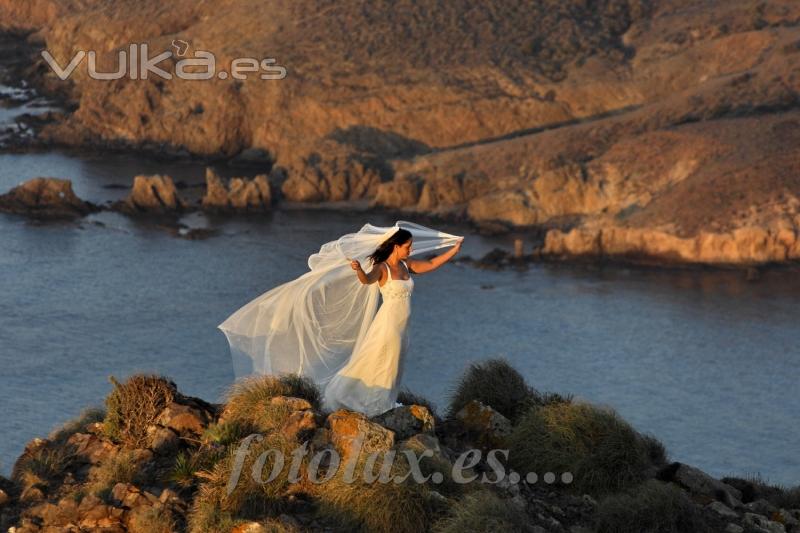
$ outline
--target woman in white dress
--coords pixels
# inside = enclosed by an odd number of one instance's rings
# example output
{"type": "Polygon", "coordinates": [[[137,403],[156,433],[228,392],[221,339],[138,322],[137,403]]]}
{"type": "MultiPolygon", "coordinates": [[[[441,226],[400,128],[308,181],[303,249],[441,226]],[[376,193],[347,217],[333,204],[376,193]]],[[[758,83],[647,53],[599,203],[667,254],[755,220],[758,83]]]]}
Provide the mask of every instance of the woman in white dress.
{"type": "Polygon", "coordinates": [[[364,272],[359,261],[354,259],[350,263],[362,284],[379,283],[382,303],[367,332],[364,341],[352,355],[348,363],[335,374],[324,389],[324,408],[331,410],[343,408],[374,416],[400,405],[396,401],[405,359],[409,344],[408,325],[414,281],[411,277],[411,273],[419,275],[435,270],[444,264],[460,250],[462,239],[446,252],[429,260],[410,259],[413,241],[411,232],[401,228],[385,241],[368,258],[374,266],[369,273],[364,272]]]}
{"type": "Polygon", "coordinates": [[[406,330],[413,284],[410,274],[422,274],[437,269],[459,251],[463,237],[446,233],[408,221],[398,221],[394,226],[384,227],[365,224],[357,233],[349,233],[322,245],[319,251],[308,257],[309,272],[271,289],[241,307],[218,326],[228,340],[236,379],[255,374],[295,374],[310,378],[323,393],[323,405],[330,409],[344,407],[373,415],[395,406],[403,353],[408,343],[406,330]],[[454,246],[451,250],[428,260],[415,260],[408,257],[454,246]],[[372,261],[373,267],[369,273],[362,271],[360,261],[372,261]]]}

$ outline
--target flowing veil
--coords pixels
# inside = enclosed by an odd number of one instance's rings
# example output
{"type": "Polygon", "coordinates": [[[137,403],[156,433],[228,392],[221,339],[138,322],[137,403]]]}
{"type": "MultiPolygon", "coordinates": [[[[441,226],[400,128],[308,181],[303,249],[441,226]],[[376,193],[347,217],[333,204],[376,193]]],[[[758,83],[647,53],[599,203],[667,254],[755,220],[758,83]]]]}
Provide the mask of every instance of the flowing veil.
{"type": "Polygon", "coordinates": [[[309,271],[293,280],[273,288],[243,306],[218,326],[228,339],[236,378],[252,374],[278,374],[291,373],[306,376],[322,387],[343,367],[364,337],[377,311],[380,297],[378,284],[361,284],[348,259],[358,259],[366,269],[366,258],[386,239],[401,228],[412,232],[412,256],[455,244],[462,237],[442,232],[407,221],[399,221],[389,228],[366,224],[356,233],[350,233],[322,245],[319,251],[308,258],[309,271]]]}

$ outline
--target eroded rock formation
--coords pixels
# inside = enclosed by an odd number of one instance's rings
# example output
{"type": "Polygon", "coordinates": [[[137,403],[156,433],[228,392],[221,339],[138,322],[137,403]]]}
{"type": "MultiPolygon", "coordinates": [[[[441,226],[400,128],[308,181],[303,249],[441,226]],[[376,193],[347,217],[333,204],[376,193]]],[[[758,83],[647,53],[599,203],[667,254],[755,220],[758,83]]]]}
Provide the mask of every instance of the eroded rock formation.
{"type": "Polygon", "coordinates": [[[82,200],[74,194],[70,180],[55,178],[40,177],[31,179],[12,189],[7,193],[0,196],[0,211],[24,215],[36,218],[67,218],[80,217],[99,210],[97,206],[82,200]]]}

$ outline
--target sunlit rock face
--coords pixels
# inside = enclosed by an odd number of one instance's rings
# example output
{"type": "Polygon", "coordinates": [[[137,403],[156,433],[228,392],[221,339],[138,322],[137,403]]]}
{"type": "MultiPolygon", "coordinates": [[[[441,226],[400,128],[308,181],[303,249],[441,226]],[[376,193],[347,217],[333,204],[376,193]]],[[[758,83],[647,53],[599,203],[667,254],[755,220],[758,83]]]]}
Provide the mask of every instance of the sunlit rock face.
{"type": "MultiPolygon", "coordinates": [[[[797,227],[797,148],[800,135],[800,4],[791,0],[729,2],[612,0],[587,7],[584,2],[478,2],[461,0],[428,6],[413,2],[241,1],[222,4],[177,0],[166,13],[156,2],[83,2],[79,11],[67,0],[43,0],[23,5],[11,0],[0,0],[0,27],[37,29],[34,37],[64,66],[77,50],[97,50],[98,71],[112,72],[118,65],[118,52],[135,43],[147,43],[153,57],[162,50],[176,52],[157,66],[174,74],[181,59],[206,51],[214,54],[215,76],[207,80],[122,77],[112,81],[92,79],[84,61],[64,83],[44,63],[29,74],[42,87],[68,94],[77,109],[65,119],[43,126],[41,139],[70,144],[119,142],[210,155],[262,154],[265,174],[281,168],[286,178],[278,191],[290,201],[364,200],[375,206],[507,226],[542,226],[554,230],[546,251],[573,253],[559,236],[577,228],[591,235],[601,226],[616,245],[602,249],[605,254],[628,250],[636,230],[646,230],[693,242],[702,234],[727,235],[740,228],[761,228],[783,244],[797,227]],[[263,67],[241,79],[216,76],[237,58],[274,59],[273,68],[285,68],[284,79],[262,79],[263,67]]],[[[647,245],[645,252],[664,250],[679,260],[738,259],[781,256],[781,251],[740,251],[762,245],[741,244],[741,237],[712,237],[740,244],[647,245]]]]}

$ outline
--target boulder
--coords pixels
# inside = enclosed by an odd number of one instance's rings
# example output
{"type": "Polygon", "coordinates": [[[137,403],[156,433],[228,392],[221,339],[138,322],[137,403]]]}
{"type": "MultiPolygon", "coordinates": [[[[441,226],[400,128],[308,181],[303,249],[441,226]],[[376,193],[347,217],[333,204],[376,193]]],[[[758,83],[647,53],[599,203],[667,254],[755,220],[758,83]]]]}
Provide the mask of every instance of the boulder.
{"type": "Polygon", "coordinates": [[[403,450],[405,449],[413,451],[418,457],[427,450],[433,451],[433,455],[428,454],[429,457],[439,460],[444,463],[452,463],[451,459],[440,444],[436,436],[428,433],[418,433],[400,442],[399,449],[403,450]]]}
{"type": "Polygon", "coordinates": [[[466,431],[477,444],[482,447],[502,447],[513,429],[510,420],[492,408],[476,400],[472,400],[456,413],[455,418],[460,421],[466,431]]]}
{"type": "Polygon", "coordinates": [[[692,466],[678,462],[674,462],[662,468],[656,476],[663,481],[675,482],[695,496],[707,499],[709,503],[714,500],[720,501],[729,507],[735,509],[740,508],[742,495],[741,491],[734,487],[720,481],[692,466]]]}
{"type": "Polygon", "coordinates": [[[171,455],[180,447],[180,438],[177,432],[170,428],[158,425],[152,425],[147,428],[149,446],[156,454],[163,455],[171,455]]]}
{"type": "Polygon", "coordinates": [[[330,413],[326,420],[326,424],[330,431],[329,436],[331,442],[339,453],[341,462],[345,463],[352,454],[359,451],[358,441],[360,440],[360,451],[367,453],[385,451],[391,449],[395,442],[395,433],[377,423],[370,421],[364,414],[343,409],[330,413]]]}
{"type": "Polygon", "coordinates": [[[35,218],[69,218],[80,217],[100,210],[100,208],[77,197],[73,191],[71,181],[65,179],[38,177],[27,181],[8,192],[0,196],[0,211],[2,211],[29,216],[35,218]]]}
{"type": "Polygon", "coordinates": [[[76,458],[86,463],[97,465],[114,455],[119,451],[120,447],[101,437],[96,434],[90,433],[75,433],[68,438],[67,443],[75,448],[74,454],[76,458]]]}
{"type": "Polygon", "coordinates": [[[269,209],[272,203],[272,194],[267,174],[261,174],[251,178],[243,178],[239,177],[231,178],[227,187],[217,173],[212,168],[206,167],[206,193],[201,202],[203,209],[219,211],[241,211],[269,209]]]}
{"type": "Polygon", "coordinates": [[[125,200],[115,204],[115,208],[128,213],[169,213],[184,210],[187,206],[187,202],[180,197],[170,175],[156,175],[150,176],[140,175],[135,177],[131,191],[125,200]]]}
{"type": "Polygon", "coordinates": [[[156,423],[173,430],[181,435],[186,434],[190,434],[199,435],[203,433],[211,421],[212,417],[211,413],[204,410],[180,403],[172,402],[163,409],[156,419],[156,423]]]}
{"type": "Polygon", "coordinates": [[[719,501],[715,501],[711,502],[707,507],[715,512],[721,516],[725,518],[732,519],[738,519],[738,514],[726,505],[719,501]]]}
{"type": "Polygon", "coordinates": [[[771,516],[779,510],[775,505],[764,499],[758,499],[743,505],[744,509],[751,512],[766,516],[771,516]]]}
{"type": "Polygon", "coordinates": [[[745,513],[742,522],[746,530],[752,531],[756,533],[785,533],[786,529],[782,523],[773,521],[761,515],[753,513],[745,513]]]}
{"type": "Polygon", "coordinates": [[[122,507],[126,507],[131,509],[142,506],[150,506],[161,503],[158,497],[149,492],[140,490],[139,488],[129,483],[116,483],[112,489],[111,496],[113,502],[117,505],[122,507]]]}
{"type": "Polygon", "coordinates": [[[291,439],[295,439],[302,441],[314,434],[317,427],[316,417],[313,411],[309,410],[298,410],[292,412],[287,418],[280,430],[284,435],[291,439]]]}
{"type": "Polygon", "coordinates": [[[416,405],[403,406],[397,407],[371,418],[371,420],[390,430],[394,431],[397,439],[404,439],[420,432],[434,433],[434,418],[426,406],[416,405]]]}

